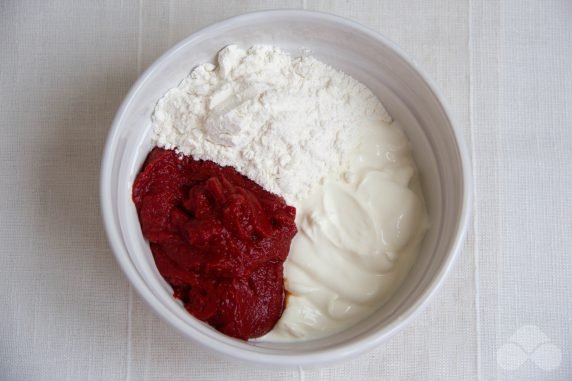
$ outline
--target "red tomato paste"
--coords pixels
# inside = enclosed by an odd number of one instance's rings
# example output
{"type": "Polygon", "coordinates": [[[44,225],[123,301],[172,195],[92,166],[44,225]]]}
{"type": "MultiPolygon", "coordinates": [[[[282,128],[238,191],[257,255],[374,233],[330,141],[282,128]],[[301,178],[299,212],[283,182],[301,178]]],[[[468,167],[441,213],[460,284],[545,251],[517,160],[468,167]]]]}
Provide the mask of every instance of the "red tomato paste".
{"type": "Polygon", "coordinates": [[[265,190],[230,167],[222,167],[211,161],[197,161],[190,157],[180,157],[175,151],[155,148],[149,155],[134,184],[132,196],[137,209],[143,234],[148,239],[159,272],[173,288],[175,297],[181,300],[191,314],[229,336],[244,339],[258,337],[270,331],[281,316],[284,308],[285,298],[283,275],[283,264],[288,254],[291,241],[297,231],[295,224],[295,208],[288,206],[282,198],[265,190]]]}

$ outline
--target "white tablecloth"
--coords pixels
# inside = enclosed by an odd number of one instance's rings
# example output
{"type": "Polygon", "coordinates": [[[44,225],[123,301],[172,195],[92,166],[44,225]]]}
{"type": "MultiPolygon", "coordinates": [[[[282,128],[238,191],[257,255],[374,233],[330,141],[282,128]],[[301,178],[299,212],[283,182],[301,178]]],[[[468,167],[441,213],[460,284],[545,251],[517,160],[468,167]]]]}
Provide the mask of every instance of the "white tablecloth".
{"type": "Polygon", "coordinates": [[[5,0],[0,2],[0,317],[0,380],[131,380],[156,379],[318,380],[379,379],[425,380],[572,380],[572,1],[383,0],[337,1],[168,1],[27,1],[5,0]],[[466,135],[474,166],[475,213],[465,248],[445,286],[413,324],[375,350],[340,365],[319,369],[264,369],[222,359],[187,340],[157,318],[130,287],[110,251],[102,228],[98,199],[99,164],[105,137],[119,104],[138,74],[170,46],[199,28],[229,16],[256,9],[302,7],[335,13],[358,21],[392,38],[433,77],[448,101],[455,119],[466,135]]]}

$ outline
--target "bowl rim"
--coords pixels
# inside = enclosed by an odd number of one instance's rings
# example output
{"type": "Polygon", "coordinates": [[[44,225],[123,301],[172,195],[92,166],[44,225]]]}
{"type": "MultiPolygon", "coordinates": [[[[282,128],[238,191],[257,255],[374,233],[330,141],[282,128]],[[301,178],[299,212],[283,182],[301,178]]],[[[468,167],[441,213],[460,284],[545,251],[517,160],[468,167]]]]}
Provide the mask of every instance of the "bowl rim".
{"type": "Polygon", "coordinates": [[[179,331],[185,336],[214,351],[232,358],[265,365],[294,366],[323,365],[354,357],[377,346],[382,342],[395,334],[414,319],[425,307],[442,286],[461,251],[467,232],[473,206],[472,183],[470,156],[463,136],[453,119],[442,94],[431,78],[396,44],[380,33],[349,19],[328,13],[296,9],[274,9],[246,13],[224,19],[196,31],[176,44],[165,52],[139,76],[124,99],[114,118],[106,140],[102,158],[100,174],[100,200],[102,217],[107,237],[112,250],[122,270],[142,298],[161,318],[179,331]],[[458,219],[458,228],[449,252],[445,257],[437,272],[416,299],[399,317],[369,336],[332,348],[328,348],[310,353],[287,355],[249,351],[210,340],[206,337],[197,337],[187,330],[184,325],[174,321],[170,313],[161,308],[155,296],[143,281],[131,260],[128,249],[124,246],[120,228],[114,218],[112,195],[109,191],[112,187],[113,160],[121,124],[128,108],[139,90],[147,80],[166,60],[193,40],[229,23],[254,21],[269,16],[291,17],[323,21],[348,27],[385,45],[421,77],[443,111],[455,140],[461,162],[462,190],[462,209],[458,219]]]}

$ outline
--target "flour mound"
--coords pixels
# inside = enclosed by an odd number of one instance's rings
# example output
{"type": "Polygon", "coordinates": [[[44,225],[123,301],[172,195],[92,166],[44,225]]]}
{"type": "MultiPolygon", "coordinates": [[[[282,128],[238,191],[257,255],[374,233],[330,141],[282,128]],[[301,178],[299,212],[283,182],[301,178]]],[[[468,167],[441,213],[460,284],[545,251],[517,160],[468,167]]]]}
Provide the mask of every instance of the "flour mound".
{"type": "Polygon", "coordinates": [[[391,122],[391,118],[379,101],[367,87],[345,74],[311,57],[293,57],[273,46],[255,46],[245,50],[231,44],[218,53],[218,66],[208,63],[198,66],[175,88],[170,90],[159,101],[153,113],[154,139],[158,146],[176,150],[185,155],[192,155],[195,159],[210,160],[224,166],[231,166],[269,191],[284,197],[288,203],[293,203],[306,195],[329,174],[343,171],[349,151],[357,145],[357,128],[365,123],[379,121],[391,122]]]}

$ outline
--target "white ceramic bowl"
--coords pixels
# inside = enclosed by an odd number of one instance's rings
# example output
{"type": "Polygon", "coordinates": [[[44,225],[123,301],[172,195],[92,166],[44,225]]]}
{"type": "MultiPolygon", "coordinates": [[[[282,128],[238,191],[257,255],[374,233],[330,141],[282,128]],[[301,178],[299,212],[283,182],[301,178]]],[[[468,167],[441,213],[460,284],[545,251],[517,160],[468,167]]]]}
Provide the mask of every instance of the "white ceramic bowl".
{"type": "Polygon", "coordinates": [[[281,10],[246,14],[220,22],[193,34],[160,57],[137,81],[122,104],[113,123],[104,152],[101,176],[101,199],[103,218],[110,243],[119,263],[134,287],[157,313],[186,336],[216,351],[233,357],[258,363],[289,366],[316,365],[338,361],[376,346],[403,327],[427,302],[443,281],[461,247],[468,220],[470,201],[470,178],[468,156],[441,98],[429,79],[406,58],[399,48],[382,36],[356,23],[330,15],[298,10],[281,10]],[[410,140],[421,175],[431,226],[422,244],[417,261],[404,282],[389,301],[371,316],[352,328],[330,337],[301,343],[282,343],[246,342],[227,337],[191,316],[172,298],[172,291],[157,271],[148,245],[142,235],[131,195],[133,181],[152,145],[150,116],[158,99],[169,89],[176,86],[196,65],[213,60],[218,51],[229,43],[247,47],[256,44],[276,45],[294,54],[309,50],[316,58],[347,73],[368,86],[382,101],[392,116],[400,122],[410,140]]]}

